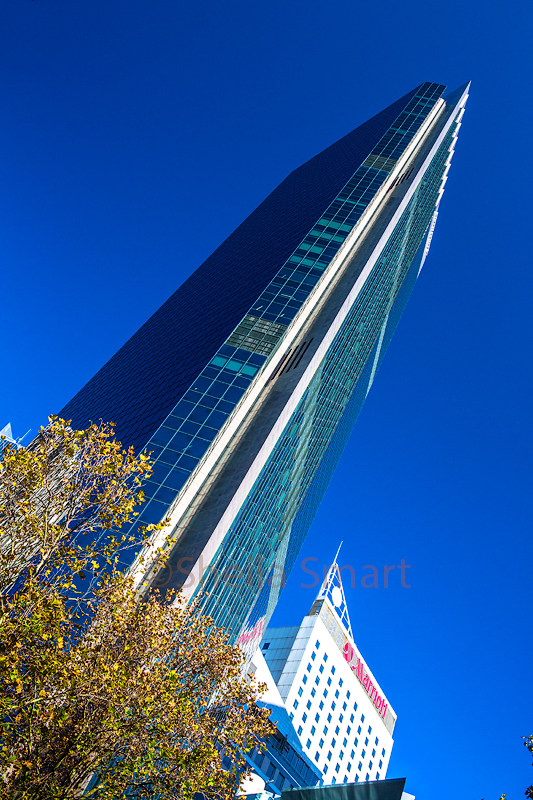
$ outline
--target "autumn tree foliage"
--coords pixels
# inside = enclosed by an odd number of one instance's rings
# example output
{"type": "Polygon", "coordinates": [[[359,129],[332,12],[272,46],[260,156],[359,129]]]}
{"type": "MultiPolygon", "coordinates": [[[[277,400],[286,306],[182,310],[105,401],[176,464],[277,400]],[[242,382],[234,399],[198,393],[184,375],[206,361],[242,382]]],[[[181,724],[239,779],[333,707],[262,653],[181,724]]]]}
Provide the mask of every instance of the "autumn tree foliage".
{"type": "Polygon", "coordinates": [[[272,730],[267,711],[256,704],[261,688],[244,675],[241,650],[230,645],[227,634],[179,597],[164,603],[154,594],[140,600],[130,577],[118,570],[121,548],[135,545],[120,530],[143,500],[141,482],[151,473],[149,458],[120,448],[111,425],[94,425],[84,431],[72,431],[67,422],[53,417],[30,448],[6,448],[0,471],[0,799],[69,800],[73,798],[191,798],[196,791],[208,797],[231,798],[246,769],[243,755],[272,730]]]}

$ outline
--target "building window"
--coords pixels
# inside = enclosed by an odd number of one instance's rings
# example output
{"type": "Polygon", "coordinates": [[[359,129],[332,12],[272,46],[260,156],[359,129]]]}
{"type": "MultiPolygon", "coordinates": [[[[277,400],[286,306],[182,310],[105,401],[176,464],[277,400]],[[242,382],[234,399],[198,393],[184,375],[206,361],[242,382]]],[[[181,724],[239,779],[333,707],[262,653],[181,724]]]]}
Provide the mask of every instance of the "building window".
{"type": "Polygon", "coordinates": [[[311,745],[311,740],[309,737],[306,743],[306,748],[309,749],[311,745]]]}
{"type": "Polygon", "coordinates": [[[380,760],[379,763],[379,765],[378,765],[381,770],[383,764],[382,760],[380,760]]]}
{"type": "Polygon", "coordinates": [[[347,745],[347,738],[344,738],[343,741],[343,746],[346,747],[347,745]]]}
{"type": "Polygon", "coordinates": [[[323,659],[326,663],[328,659],[328,656],[325,652],[323,658],[323,659]]]}
{"type": "Polygon", "coordinates": [[[347,772],[350,772],[351,770],[351,768],[352,766],[350,761],[347,765],[347,772]]]}
{"type": "Polygon", "coordinates": [[[307,714],[304,712],[302,715],[302,719],[304,723],[306,722],[307,718],[307,714]]]}
{"type": "Polygon", "coordinates": [[[313,737],[316,731],[316,729],[314,725],[311,728],[311,734],[313,737]]]}
{"type": "Polygon", "coordinates": [[[298,701],[296,700],[295,699],[293,705],[294,709],[297,709],[298,707],[298,701]]]}
{"type": "Polygon", "coordinates": [[[318,686],[320,682],[320,680],[319,676],[316,676],[315,679],[315,684],[318,686]]]}
{"type": "Polygon", "coordinates": [[[315,721],[318,722],[319,722],[320,718],[319,714],[317,712],[315,716],[315,721]]]}
{"type": "Polygon", "coordinates": [[[290,720],[292,721],[294,718],[294,713],[292,712],[290,712],[289,717],[290,720]]]}
{"type": "Polygon", "coordinates": [[[376,753],[376,751],[374,748],[372,751],[372,757],[375,757],[376,753]]]}
{"type": "Polygon", "coordinates": [[[303,693],[303,689],[301,686],[298,690],[298,696],[300,696],[301,697],[303,693]]]}
{"type": "Polygon", "coordinates": [[[336,739],[334,738],[332,738],[332,742],[331,743],[332,747],[335,747],[336,745],[336,739]]]}
{"type": "Polygon", "coordinates": [[[361,726],[359,726],[358,729],[358,734],[361,734],[361,726]]]}
{"type": "Polygon", "coordinates": [[[279,790],[282,791],[285,783],[285,777],[280,775],[279,786],[279,790]]]}
{"type": "Polygon", "coordinates": [[[320,645],[320,643],[317,639],[315,646],[316,649],[319,649],[320,645]]]}
{"type": "Polygon", "coordinates": [[[342,722],[344,718],[342,713],[339,714],[339,719],[341,723],[342,723],[342,722]]]}
{"type": "Polygon", "coordinates": [[[369,769],[371,770],[373,766],[373,762],[371,761],[369,761],[369,769]]]}
{"type": "Polygon", "coordinates": [[[338,774],[340,770],[340,766],[338,762],[335,767],[335,770],[338,774]]]}
{"type": "Polygon", "coordinates": [[[346,711],[347,707],[347,705],[345,701],[343,704],[343,710],[346,711]]]}
{"type": "Polygon", "coordinates": [[[354,741],[355,741],[355,745],[357,748],[358,744],[358,738],[356,737],[354,741]]]}
{"type": "Polygon", "coordinates": [[[331,778],[332,784],[336,784],[336,780],[335,776],[332,776],[332,780],[331,778]]]}
{"type": "Polygon", "coordinates": [[[322,770],[324,775],[327,774],[328,769],[328,765],[326,764],[324,765],[322,770]]]}
{"type": "Polygon", "coordinates": [[[326,697],[327,697],[328,694],[328,690],[326,689],[324,689],[323,696],[326,697]]]}
{"type": "Polygon", "coordinates": [[[376,774],[376,780],[379,780],[380,778],[380,774],[378,771],[376,774]]]}
{"type": "Polygon", "coordinates": [[[331,686],[332,682],[332,680],[330,676],[327,680],[327,685],[330,686],[331,686]]]}
{"type": "Polygon", "coordinates": [[[349,724],[347,727],[347,735],[350,735],[351,732],[351,728],[349,724]]]}
{"type": "Polygon", "coordinates": [[[358,706],[357,702],[354,702],[354,710],[357,711],[358,707],[358,706]]]}
{"type": "Polygon", "coordinates": [[[379,740],[377,736],[375,739],[375,745],[378,746],[379,742],[379,740]]]}
{"type": "Polygon", "coordinates": [[[366,755],[366,751],[363,749],[361,752],[362,759],[363,757],[364,759],[366,755]]]}
{"type": "Polygon", "coordinates": [[[324,665],[322,663],[319,668],[319,672],[322,673],[323,673],[324,669],[324,665]]]}
{"type": "Polygon", "coordinates": [[[311,708],[311,701],[308,700],[306,706],[309,711],[311,708]]]}
{"type": "Polygon", "coordinates": [[[367,736],[365,739],[365,746],[368,746],[369,740],[367,736]]]}
{"type": "Polygon", "coordinates": [[[319,760],[320,755],[318,751],[317,751],[314,758],[317,763],[319,760]]]}
{"type": "Polygon", "coordinates": [[[358,768],[358,771],[361,771],[362,767],[362,762],[359,762],[358,766],[357,770],[358,768]]]}
{"type": "Polygon", "coordinates": [[[344,756],[344,751],[341,750],[339,754],[339,760],[342,760],[344,756]]]}
{"type": "Polygon", "coordinates": [[[354,716],[352,713],[350,716],[350,722],[353,723],[354,721],[354,716]]]}
{"type": "Polygon", "coordinates": [[[369,724],[368,729],[368,733],[371,734],[372,730],[372,728],[369,724]]]}
{"type": "Polygon", "coordinates": [[[308,663],[307,667],[307,671],[310,672],[311,672],[312,667],[311,663],[308,663]]]}
{"type": "Polygon", "coordinates": [[[302,734],[303,728],[301,725],[299,726],[297,732],[299,737],[302,734]]]}
{"type": "Polygon", "coordinates": [[[312,660],[314,661],[316,658],[316,653],[314,650],[311,655],[312,660]]]}
{"type": "Polygon", "coordinates": [[[335,701],[332,701],[331,706],[332,710],[335,710],[336,706],[336,705],[335,701]]]}
{"type": "Polygon", "coordinates": [[[312,688],[311,692],[311,696],[315,698],[316,692],[315,688],[312,688]]]}
{"type": "Polygon", "coordinates": [[[308,676],[304,674],[302,680],[302,681],[305,686],[306,682],[307,684],[308,676]]]}
{"type": "Polygon", "coordinates": [[[262,649],[265,650],[267,650],[269,648],[270,644],[269,642],[262,644],[262,649]]]}
{"type": "Polygon", "coordinates": [[[370,777],[369,773],[367,773],[365,777],[365,781],[369,781],[370,777]]]}
{"type": "Polygon", "coordinates": [[[327,719],[328,723],[330,723],[331,722],[332,716],[331,714],[328,714],[327,719]]]}
{"type": "Polygon", "coordinates": [[[332,666],[331,670],[332,674],[335,674],[336,671],[335,666],[332,666]]]}
{"type": "Polygon", "coordinates": [[[343,680],[341,679],[339,679],[339,686],[342,687],[343,685],[343,680]]]}
{"type": "Polygon", "coordinates": [[[323,701],[320,701],[319,705],[319,709],[323,711],[324,705],[323,701]]]}
{"type": "Polygon", "coordinates": [[[270,763],[269,764],[269,765],[267,773],[266,773],[268,778],[271,779],[273,778],[276,771],[274,764],[270,763]]]}
{"type": "Polygon", "coordinates": [[[340,729],[338,725],[337,725],[335,729],[335,734],[338,735],[340,729]]]}
{"type": "Polygon", "coordinates": [[[332,755],[331,751],[328,751],[327,758],[329,760],[331,760],[332,755]]]}
{"type": "Polygon", "coordinates": [[[385,757],[386,753],[385,748],[383,748],[382,751],[382,756],[385,757]]]}
{"type": "Polygon", "coordinates": [[[359,775],[356,774],[355,779],[354,783],[355,782],[359,782],[359,775]]]}
{"type": "Polygon", "coordinates": [[[346,695],[348,700],[349,700],[351,695],[350,690],[349,692],[348,690],[346,695]]]}
{"type": "Polygon", "coordinates": [[[348,783],[348,776],[345,776],[343,780],[343,783],[346,784],[348,783]]]}
{"type": "Polygon", "coordinates": [[[336,700],[337,699],[339,698],[339,690],[336,690],[335,693],[336,700]]]}
{"type": "Polygon", "coordinates": [[[355,756],[355,750],[352,749],[350,756],[353,760],[355,756]]]}

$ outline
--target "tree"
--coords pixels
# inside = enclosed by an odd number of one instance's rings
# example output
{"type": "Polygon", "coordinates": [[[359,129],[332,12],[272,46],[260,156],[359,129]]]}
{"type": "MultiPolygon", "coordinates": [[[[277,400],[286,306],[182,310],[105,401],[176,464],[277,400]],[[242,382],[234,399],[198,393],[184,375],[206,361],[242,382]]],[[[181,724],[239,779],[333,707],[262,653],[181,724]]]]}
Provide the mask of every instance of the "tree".
{"type": "Polygon", "coordinates": [[[3,594],[0,599],[0,798],[67,800],[80,797],[117,798],[170,797],[188,799],[198,790],[208,797],[230,798],[245,769],[243,754],[272,731],[267,711],[255,705],[260,689],[251,678],[243,679],[243,654],[229,644],[227,634],[199,613],[198,606],[176,597],[171,605],[153,594],[140,603],[131,578],[117,570],[120,548],[132,542],[113,531],[130,519],[142,497],[139,481],[150,472],[149,459],[123,451],[113,437],[112,426],[92,426],[86,431],[71,431],[65,421],[52,419],[49,429],[42,430],[36,447],[7,452],[0,473],[0,556],[3,594]],[[90,590],[80,592],[77,575],[87,569],[91,574],[90,590]],[[84,533],[93,535],[87,545],[79,542],[84,533]],[[24,531],[32,545],[24,552],[24,531]],[[224,770],[225,757],[232,766],[224,770]]]}
{"type": "MultiPolygon", "coordinates": [[[[524,737],[524,744],[532,756],[533,754],[533,734],[528,737],[524,737]]],[[[525,793],[526,797],[533,799],[533,784],[526,789],[525,793]]]]}

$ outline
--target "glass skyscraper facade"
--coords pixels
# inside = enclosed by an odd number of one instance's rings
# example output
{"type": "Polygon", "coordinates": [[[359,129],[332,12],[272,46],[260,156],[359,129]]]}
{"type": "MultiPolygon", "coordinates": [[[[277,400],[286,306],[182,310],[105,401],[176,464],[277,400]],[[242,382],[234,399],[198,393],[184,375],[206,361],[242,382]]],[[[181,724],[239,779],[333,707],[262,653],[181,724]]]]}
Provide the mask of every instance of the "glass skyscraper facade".
{"type": "Polygon", "coordinates": [[[427,254],[469,87],[447,94],[443,85],[425,82],[290,174],[59,413],[79,428],[96,419],[114,420],[122,443],[151,451],[156,463],[137,525],[171,517],[171,527],[152,542],[155,547],[171,548],[165,569],[141,576],[162,588],[181,588],[190,595],[202,590],[204,609],[246,647],[254,648],[276,603],[282,582],[292,567],[427,254]]]}

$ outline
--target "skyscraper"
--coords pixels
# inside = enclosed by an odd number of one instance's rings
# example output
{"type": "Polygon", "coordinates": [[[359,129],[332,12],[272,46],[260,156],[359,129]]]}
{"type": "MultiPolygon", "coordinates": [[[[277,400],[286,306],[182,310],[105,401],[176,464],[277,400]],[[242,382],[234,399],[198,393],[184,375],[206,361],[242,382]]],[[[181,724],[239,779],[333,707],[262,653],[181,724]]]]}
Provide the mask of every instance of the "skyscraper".
{"type": "MultiPolygon", "coordinates": [[[[290,571],[427,254],[468,91],[467,85],[444,97],[445,86],[425,82],[290,174],[59,413],[79,428],[96,419],[113,420],[123,444],[151,450],[156,464],[138,524],[156,522],[168,514],[171,518],[172,551],[165,570],[144,576],[166,588],[182,587],[191,594],[205,588],[204,609],[245,645],[255,647],[276,603],[282,580],[290,571]]],[[[164,546],[168,531],[153,542],[164,546]]]]}

